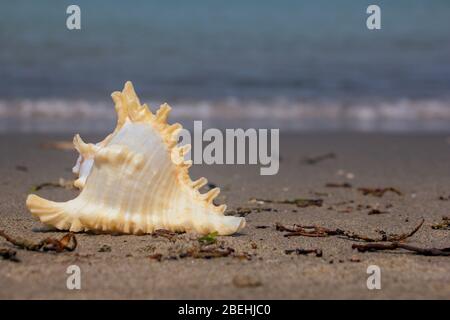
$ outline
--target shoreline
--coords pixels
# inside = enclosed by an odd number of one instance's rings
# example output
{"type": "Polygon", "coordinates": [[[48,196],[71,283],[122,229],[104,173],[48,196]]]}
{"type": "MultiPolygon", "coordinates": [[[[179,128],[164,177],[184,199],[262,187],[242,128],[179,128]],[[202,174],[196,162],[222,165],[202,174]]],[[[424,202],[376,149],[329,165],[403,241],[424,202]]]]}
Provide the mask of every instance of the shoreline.
{"type": "MultiPolygon", "coordinates": [[[[414,99],[402,98],[390,99],[370,98],[352,101],[345,98],[339,99],[324,98],[308,99],[292,99],[280,97],[267,100],[254,99],[225,98],[206,100],[174,99],[168,101],[173,108],[171,114],[172,121],[182,122],[186,128],[191,129],[194,121],[203,120],[205,127],[226,128],[277,128],[284,130],[304,132],[325,131],[385,132],[390,133],[433,132],[450,133],[450,98],[445,97],[436,99],[414,99]]],[[[0,100],[0,133],[19,132],[38,132],[50,134],[60,132],[72,132],[76,131],[98,133],[112,129],[116,120],[112,101],[106,100],[61,99],[45,98],[41,99],[28,99],[0,100]]],[[[149,102],[151,110],[155,110],[163,101],[142,99],[149,102]]]]}

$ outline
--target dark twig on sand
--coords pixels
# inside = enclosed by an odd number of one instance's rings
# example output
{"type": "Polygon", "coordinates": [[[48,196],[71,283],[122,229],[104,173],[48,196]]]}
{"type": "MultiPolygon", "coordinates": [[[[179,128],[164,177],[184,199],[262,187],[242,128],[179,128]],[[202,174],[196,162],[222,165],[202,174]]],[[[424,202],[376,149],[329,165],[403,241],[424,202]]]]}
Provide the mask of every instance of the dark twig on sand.
{"type": "Polygon", "coordinates": [[[393,242],[386,244],[377,243],[363,244],[353,244],[352,247],[353,249],[357,249],[359,252],[391,250],[395,250],[399,248],[414,252],[419,255],[432,256],[450,256],[450,247],[446,248],[423,248],[410,245],[398,242],[393,242]]]}
{"type": "Polygon", "coordinates": [[[261,201],[267,203],[288,204],[296,205],[297,207],[304,208],[312,206],[319,207],[323,206],[323,199],[314,199],[294,198],[296,199],[280,200],[260,199],[256,199],[257,201],[261,201]]]}
{"type": "Polygon", "coordinates": [[[368,215],[374,215],[387,214],[391,213],[388,211],[384,211],[377,209],[371,209],[368,213],[368,215]]]}
{"type": "Polygon", "coordinates": [[[325,160],[330,159],[334,159],[337,157],[335,153],[327,153],[322,155],[311,157],[307,157],[302,160],[303,163],[311,165],[314,165],[325,160]]]}
{"type": "Polygon", "coordinates": [[[237,210],[230,210],[225,213],[225,215],[229,216],[233,216],[244,217],[253,212],[251,208],[243,207],[239,207],[235,209],[237,210]]]}
{"type": "Polygon", "coordinates": [[[314,253],[316,257],[322,257],[323,253],[321,249],[305,249],[298,248],[294,249],[291,249],[285,250],[285,254],[291,255],[289,254],[295,253],[298,255],[306,255],[312,253],[314,253]]]}
{"type": "Polygon", "coordinates": [[[33,251],[52,251],[61,252],[65,250],[68,251],[74,251],[77,246],[77,241],[73,233],[69,233],[63,236],[61,239],[49,238],[44,239],[36,243],[30,241],[26,239],[18,238],[13,238],[7,235],[4,231],[0,230],[0,236],[4,238],[9,242],[22,249],[33,251]]]}
{"type": "Polygon", "coordinates": [[[330,188],[352,188],[352,185],[350,183],[346,182],[342,183],[327,183],[325,186],[325,187],[330,188]]]}
{"type": "Polygon", "coordinates": [[[450,217],[443,216],[442,219],[443,220],[439,223],[431,226],[432,229],[439,230],[450,230],[450,217]]]}
{"type": "Polygon", "coordinates": [[[281,231],[288,232],[283,236],[287,237],[296,236],[319,237],[339,236],[347,239],[359,241],[370,242],[393,242],[402,241],[412,236],[420,229],[424,222],[423,218],[420,223],[411,231],[407,233],[401,234],[388,234],[384,231],[378,231],[382,236],[378,238],[373,238],[365,235],[361,235],[353,232],[340,229],[329,229],[324,227],[318,226],[293,225],[292,227],[288,227],[277,223],[276,226],[276,230],[281,231]]]}
{"type": "Polygon", "coordinates": [[[228,247],[218,247],[213,246],[209,247],[194,247],[185,252],[180,255],[180,258],[191,257],[191,258],[200,259],[209,259],[213,258],[226,257],[230,255],[236,251],[232,248],[228,247]]]}
{"type": "Polygon", "coordinates": [[[184,232],[176,233],[178,232],[174,232],[164,229],[158,229],[154,231],[151,233],[152,237],[156,238],[158,237],[162,237],[167,239],[171,241],[171,242],[175,242],[178,235],[182,234],[184,232]]]}
{"type": "Polygon", "coordinates": [[[358,188],[358,192],[359,191],[364,195],[371,195],[377,197],[382,197],[387,192],[391,192],[396,194],[400,196],[403,195],[399,190],[392,187],[388,187],[386,188],[358,188]]]}
{"type": "Polygon", "coordinates": [[[14,250],[4,248],[0,248],[0,257],[1,257],[5,260],[7,260],[15,262],[20,262],[20,261],[16,256],[17,252],[14,250]]]}
{"type": "Polygon", "coordinates": [[[190,257],[196,259],[208,259],[226,257],[230,256],[237,259],[242,260],[252,260],[253,255],[249,254],[245,252],[240,253],[236,253],[235,249],[230,247],[224,247],[222,245],[218,246],[208,246],[194,247],[185,252],[180,255],[180,258],[190,257]]]}
{"type": "Polygon", "coordinates": [[[175,260],[187,258],[200,259],[209,259],[227,257],[231,257],[236,258],[240,260],[251,260],[253,257],[253,255],[246,252],[237,253],[234,248],[228,247],[223,246],[222,244],[218,245],[214,244],[215,245],[194,245],[187,249],[174,253],[168,255],[164,255],[160,253],[156,253],[148,257],[151,259],[156,261],[171,260],[175,260]]]}
{"type": "Polygon", "coordinates": [[[176,260],[185,258],[204,259],[210,259],[215,258],[226,257],[234,253],[236,251],[232,248],[228,247],[221,247],[211,246],[207,247],[203,246],[200,247],[194,246],[189,249],[178,254],[165,256],[160,253],[152,254],[154,255],[149,256],[150,259],[159,261],[166,260],[176,260]]]}
{"type": "MultiPolygon", "coordinates": [[[[275,208],[258,206],[256,207],[238,207],[234,210],[228,210],[224,215],[231,216],[245,217],[251,213],[270,212],[277,212],[279,211],[275,208]]],[[[252,199],[252,200],[256,202],[256,199],[252,199]]]]}

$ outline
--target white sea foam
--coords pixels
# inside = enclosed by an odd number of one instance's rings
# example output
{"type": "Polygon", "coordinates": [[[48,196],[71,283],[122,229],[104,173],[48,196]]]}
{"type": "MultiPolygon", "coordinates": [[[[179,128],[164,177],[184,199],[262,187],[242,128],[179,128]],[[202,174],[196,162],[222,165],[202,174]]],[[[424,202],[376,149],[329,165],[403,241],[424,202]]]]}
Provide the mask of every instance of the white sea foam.
{"type": "MultiPolygon", "coordinates": [[[[173,108],[172,117],[173,121],[179,121],[189,128],[193,120],[202,120],[208,125],[219,127],[264,127],[294,130],[335,130],[380,131],[450,131],[450,100],[415,100],[403,99],[392,101],[350,102],[326,100],[320,101],[293,101],[281,98],[263,102],[255,100],[240,100],[231,98],[218,101],[180,101],[172,103],[173,108]]],[[[44,99],[40,100],[19,99],[17,100],[0,100],[0,131],[44,131],[48,132],[69,131],[86,131],[97,132],[107,130],[113,127],[115,119],[112,103],[75,100],[44,99]]],[[[150,103],[154,111],[160,103],[150,103]]]]}

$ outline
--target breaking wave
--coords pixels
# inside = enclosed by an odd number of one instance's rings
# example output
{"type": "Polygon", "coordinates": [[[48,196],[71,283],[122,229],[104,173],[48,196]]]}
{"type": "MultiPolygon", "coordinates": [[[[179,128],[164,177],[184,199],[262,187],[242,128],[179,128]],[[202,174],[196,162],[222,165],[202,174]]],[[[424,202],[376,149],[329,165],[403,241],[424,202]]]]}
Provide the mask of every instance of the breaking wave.
{"type": "MultiPolygon", "coordinates": [[[[278,128],[286,130],[325,131],[333,130],[370,131],[386,132],[393,131],[407,132],[424,131],[450,131],[450,100],[419,100],[401,99],[393,101],[358,101],[354,102],[326,100],[304,101],[294,101],[281,98],[269,101],[243,100],[230,98],[216,101],[176,101],[171,104],[173,108],[171,119],[182,123],[185,127],[191,128],[194,120],[202,120],[206,126],[224,128],[248,127],[267,128],[278,128]]],[[[0,101],[0,132],[102,132],[114,127],[115,113],[111,102],[96,102],[77,100],[39,99],[34,100],[24,99],[0,101]]],[[[153,112],[160,102],[150,103],[153,112]]]]}

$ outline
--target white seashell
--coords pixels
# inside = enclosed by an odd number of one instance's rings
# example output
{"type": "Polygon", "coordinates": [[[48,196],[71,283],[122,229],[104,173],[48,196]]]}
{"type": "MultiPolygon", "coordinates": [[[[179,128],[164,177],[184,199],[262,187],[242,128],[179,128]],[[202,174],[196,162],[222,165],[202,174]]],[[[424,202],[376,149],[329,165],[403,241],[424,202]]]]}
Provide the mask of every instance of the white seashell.
{"type": "Polygon", "coordinates": [[[127,82],[122,92],[116,92],[112,94],[118,116],[117,126],[113,133],[97,144],[85,144],[78,134],[74,138],[74,144],[80,155],[74,170],[79,176],[74,185],[82,190],[76,199],[65,202],[53,202],[32,194],[28,196],[26,203],[30,212],[44,223],[61,230],[80,231],[94,230],[99,231],[138,234],[150,233],[158,229],[193,232],[204,234],[217,231],[219,235],[229,235],[239,231],[245,226],[245,218],[224,216],[226,205],[214,206],[213,201],[220,191],[217,187],[204,194],[200,194],[198,190],[208,182],[204,177],[192,182],[187,171],[193,162],[184,160],[184,155],[190,150],[190,146],[177,147],[178,134],[182,128],[180,124],[167,125],[167,118],[171,108],[164,103],[154,115],[145,104],[141,105],[131,83],[127,82]]]}

